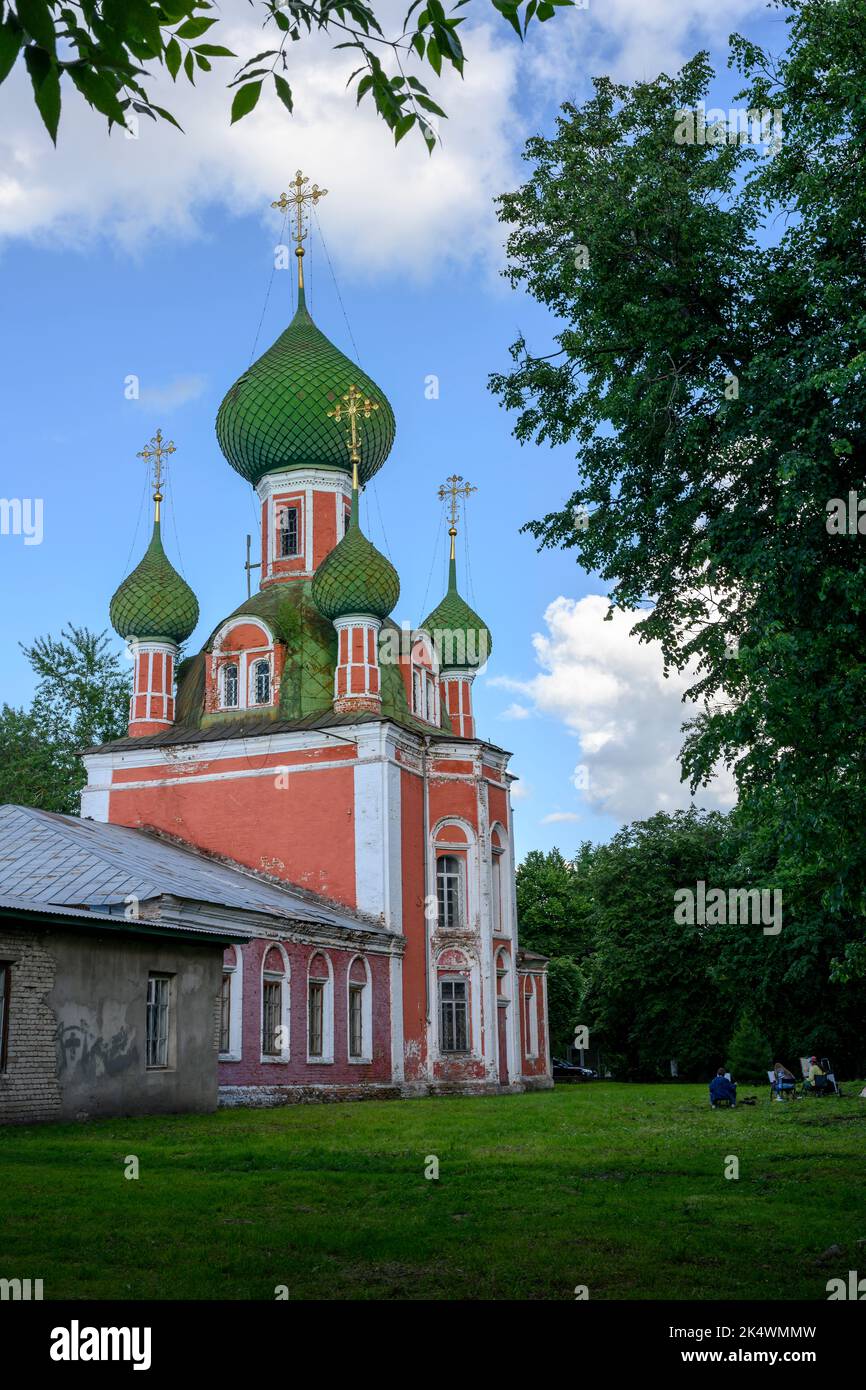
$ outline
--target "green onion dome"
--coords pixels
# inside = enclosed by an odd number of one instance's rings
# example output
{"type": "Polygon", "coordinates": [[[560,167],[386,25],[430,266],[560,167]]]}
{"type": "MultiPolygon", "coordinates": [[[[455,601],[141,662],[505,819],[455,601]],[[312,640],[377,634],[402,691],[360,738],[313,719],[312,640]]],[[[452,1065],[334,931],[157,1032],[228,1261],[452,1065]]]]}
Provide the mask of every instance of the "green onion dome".
{"type": "Polygon", "coordinates": [[[231,466],[254,486],[268,473],[292,468],[325,467],[351,472],[344,427],[327,414],[351,385],[380,405],[368,419],[359,419],[362,461],[359,479],[365,484],[381,467],[393,446],[396,426],[392,408],[374,382],[331,343],[315,325],[307,309],[301,287],[297,311],[283,334],[231,387],[220,406],[215,423],[219,446],[231,466]]]}
{"type": "Polygon", "coordinates": [[[466,669],[483,665],[492,651],[492,635],[484,622],[458,593],[456,579],[456,560],[452,557],[450,561],[448,590],[444,598],[421,625],[434,641],[441,670],[454,669],[466,669]]]}
{"type": "Polygon", "coordinates": [[[199,615],[198,601],[190,587],[171,565],[163,549],[160,533],[160,522],[156,518],[150,543],[140,563],[118,587],[110,602],[110,619],[113,627],[123,639],[161,640],[179,644],[189,637],[196,625],[199,615]]]}
{"type": "Polygon", "coordinates": [[[353,614],[385,619],[397,604],[400,592],[399,576],[393,566],[362,533],[358,517],[358,492],[354,491],[349,529],[341,540],[319,565],[313,578],[311,592],[314,604],[323,615],[331,620],[353,614]]]}

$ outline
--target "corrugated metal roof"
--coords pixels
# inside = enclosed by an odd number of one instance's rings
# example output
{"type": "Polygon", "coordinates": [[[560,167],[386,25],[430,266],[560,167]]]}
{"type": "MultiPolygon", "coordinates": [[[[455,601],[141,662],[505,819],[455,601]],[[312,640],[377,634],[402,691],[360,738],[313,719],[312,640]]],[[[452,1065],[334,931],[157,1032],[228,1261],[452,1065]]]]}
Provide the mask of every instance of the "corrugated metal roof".
{"type": "MultiPolygon", "coordinates": [[[[52,904],[5,896],[0,898],[0,912],[11,912],[25,916],[29,914],[40,917],[67,919],[92,927],[104,926],[110,929],[125,929],[131,931],[166,931],[167,924],[156,919],[152,921],[143,919],[128,922],[123,915],[106,911],[91,912],[77,907],[63,907],[52,904]]],[[[170,930],[177,930],[181,935],[206,936],[242,941],[251,938],[255,934],[253,930],[234,925],[230,927],[217,927],[194,922],[186,922],[182,928],[169,927],[170,930]]]]}
{"type": "Polygon", "coordinates": [[[209,859],[196,851],[171,844],[148,832],[14,805],[0,806],[0,895],[33,906],[39,904],[99,909],[125,903],[132,896],[143,902],[168,895],[180,899],[269,915],[298,922],[353,929],[384,930],[378,923],[303,890],[273,884],[248,871],[209,859]]]}

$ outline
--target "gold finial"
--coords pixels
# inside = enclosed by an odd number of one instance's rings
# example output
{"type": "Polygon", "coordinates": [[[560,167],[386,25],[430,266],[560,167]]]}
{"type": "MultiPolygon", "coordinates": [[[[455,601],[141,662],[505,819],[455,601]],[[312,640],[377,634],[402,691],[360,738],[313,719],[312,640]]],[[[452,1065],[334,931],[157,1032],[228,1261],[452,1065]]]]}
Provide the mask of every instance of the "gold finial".
{"type": "Polygon", "coordinates": [[[272,202],[271,206],[285,212],[294,205],[296,224],[292,237],[296,242],[296,253],[298,268],[298,284],[300,289],[304,287],[302,262],[304,254],[303,242],[306,238],[308,229],[305,221],[307,205],[315,206],[319,199],[327,195],[328,190],[319,188],[315,183],[309,188],[309,179],[298,169],[295,180],[289,185],[291,192],[287,195],[284,191],[278,200],[272,202]]]}
{"type": "Polygon", "coordinates": [[[353,383],[337,403],[334,409],[327,412],[328,416],[340,423],[344,416],[349,420],[349,427],[346,437],[346,444],[353,467],[353,489],[358,490],[358,466],[360,462],[360,440],[357,421],[359,416],[369,419],[374,411],[380,408],[379,403],[363,395],[353,383]]]}
{"type": "Polygon", "coordinates": [[[164,442],[161,429],[157,429],[155,435],[147,446],[136,455],[145,460],[149,464],[153,459],[153,476],[154,490],[153,497],[155,504],[155,519],[158,523],[160,517],[160,504],[163,499],[162,489],[163,473],[163,459],[176,452],[176,447],[172,441],[164,442]]]}
{"type": "Polygon", "coordinates": [[[443,485],[439,486],[438,495],[441,500],[450,499],[449,534],[451,539],[450,552],[450,560],[455,560],[455,539],[457,532],[456,526],[459,518],[459,498],[466,500],[471,493],[476,492],[477,488],[464,481],[461,475],[454,475],[450,476],[443,485]]]}

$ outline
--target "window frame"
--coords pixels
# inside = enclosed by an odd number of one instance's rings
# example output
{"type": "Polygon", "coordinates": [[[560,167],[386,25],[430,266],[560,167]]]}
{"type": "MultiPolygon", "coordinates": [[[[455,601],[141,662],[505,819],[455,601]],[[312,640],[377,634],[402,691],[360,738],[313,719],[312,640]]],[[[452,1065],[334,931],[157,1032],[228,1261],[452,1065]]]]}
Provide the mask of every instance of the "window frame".
{"type": "Polygon", "coordinates": [[[301,554],[301,507],[298,501],[280,502],[275,504],[276,560],[297,559],[301,554]],[[284,540],[290,538],[292,534],[292,527],[283,524],[283,520],[291,515],[293,522],[294,549],[284,549],[284,540]]]}
{"type": "Polygon", "coordinates": [[[240,674],[240,662],[236,660],[223,662],[220,668],[220,706],[224,709],[239,709],[241,685],[240,674]],[[234,702],[229,702],[227,695],[228,673],[231,669],[234,673],[234,702]]]}
{"type": "Polygon", "coordinates": [[[252,709],[267,708],[273,704],[273,679],[272,662],[270,656],[251,656],[249,660],[248,693],[248,708],[252,709]],[[257,684],[257,671],[260,666],[266,667],[268,695],[266,700],[260,701],[256,698],[257,684]]]}
{"type": "Polygon", "coordinates": [[[461,975],[442,975],[438,979],[439,1009],[439,1052],[445,1056],[463,1056],[471,1054],[471,1011],[470,980],[461,975]],[[461,1006],[462,1016],[464,1045],[459,1047],[458,1006],[461,1006]],[[455,1044],[449,1047],[448,1042],[452,1036],[455,1044]],[[459,998],[456,992],[459,987],[463,992],[459,998]],[[447,1021],[450,1014],[451,1020],[450,1027],[447,1021]],[[450,995],[446,995],[446,989],[451,991],[450,995]]]}
{"type": "Polygon", "coordinates": [[[225,1056],[231,1052],[232,996],[233,992],[232,983],[236,971],[223,966],[221,980],[220,1003],[220,1028],[218,1052],[220,1056],[225,1056]]]}
{"type": "Polygon", "coordinates": [[[436,893],[437,905],[437,927],[440,932],[462,931],[466,929],[466,861],[464,856],[455,852],[451,849],[437,849],[435,855],[436,893]],[[456,909],[449,918],[447,906],[447,887],[443,887],[442,879],[456,878],[456,909]],[[457,867],[456,872],[452,870],[442,871],[439,866],[447,860],[452,861],[457,867]]]}
{"type": "Polygon", "coordinates": [[[279,1029],[284,1026],[283,1014],[284,1010],[284,976],[269,972],[264,972],[262,978],[261,1013],[261,1054],[263,1060],[274,1061],[282,1061],[285,1048],[279,1045],[279,1029]],[[272,1019],[270,1040],[274,1046],[265,1046],[268,1040],[267,1023],[268,1018],[272,1019]],[[276,997],[274,1006],[269,1002],[274,996],[276,990],[276,997]]]}
{"type": "Polygon", "coordinates": [[[145,1071],[167,1071],[174,1069],[173,1042],[174,1008],[174,976],[164,971],[149,971],[147,985],[145,1031],[145,1071]],[[164,1017],[165,1024],[164,1035],[157,1022],[157,1032],[154,1039],[152,1031],[152,1022],[155,1010],[159,1010],[164,1017]],[[156,996],[158,985],[165,985],[165,1001],[164,1006],[151,996],[151,986],[156,996]],[[164,1060],[152,1061],[151,1058],[160,1042],[163,1046],[164,1060]]]}

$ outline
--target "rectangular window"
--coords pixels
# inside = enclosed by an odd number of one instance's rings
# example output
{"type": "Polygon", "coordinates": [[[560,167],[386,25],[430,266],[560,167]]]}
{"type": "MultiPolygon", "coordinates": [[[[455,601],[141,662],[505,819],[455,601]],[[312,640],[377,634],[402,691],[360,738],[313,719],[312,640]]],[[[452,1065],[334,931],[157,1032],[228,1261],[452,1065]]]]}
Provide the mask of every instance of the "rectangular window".
{"type": "Polygon", "coordinates": [[[468,1029],[467,982],[462,980],[442,980],[440,986],[441,1051],[446,1052],[468,1052],[468,1029]]]}
{"type": "Polygon", "coordinates": [[[11,965],[7,962],[0,962],[0,1072],[6,1069],[8,1050],[9,1013],[9,1007],[11,983],[11,965]]]}
{"type": "Polygon", "coordinates": [[[364,986],[351,984],[349,990],[349,1053],[351,1057],[363,1057],[363,996],[364,986]]]}
{"type": "Polygon", "coordinates": [[[169,1038],[171,977],[167,976],[151,974],[148,980],[146,1017],[146,1065],[148,1069],[163,1069],[169,1066],[169,1038]]]}
{"type": "Polygon", "coordinates": [[[296,557],[299,552],[299,520],[298,507],[279,505],[278,513],[279,558],[296,557]]]}
{"type": "Polygon", "coordinates": [[[281,981],[264,979],[263,986],[262,1038],[262,1053],[266,1056],[277,1056],[281,1054],[279,1031],[281,1022],[282,1000],[282,988],[281,981]]]}
{"type": "Polygon", "coordinates": [[[308,1052],[311,1057],[323,1057],[323,1031],[325,983],[320,981],[311,981],[309,985],[308,1008],[308,1052]]]}
{"type": "Polygon", "coordinates": [[[232,971],[223,972],[222,979],[220,1005],[220,1033],[219,1050],[221,1054],[230,1052],[231,996],[232,971]]]}

